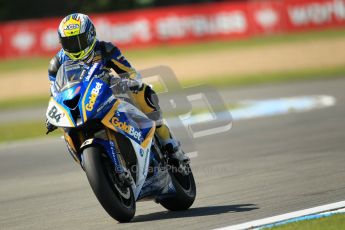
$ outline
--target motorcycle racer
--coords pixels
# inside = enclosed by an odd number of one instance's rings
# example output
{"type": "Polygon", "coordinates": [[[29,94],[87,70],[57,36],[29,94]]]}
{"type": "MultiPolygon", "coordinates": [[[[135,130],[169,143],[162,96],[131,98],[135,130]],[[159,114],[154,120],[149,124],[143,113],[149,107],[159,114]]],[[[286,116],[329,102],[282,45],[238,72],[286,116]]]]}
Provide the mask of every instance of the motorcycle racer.
{"type": "MultiPolygon", "coordinates": [[[[79,13],[75,13],[67,16],[62,20],[58,28],[58,34],[62,49],[51,59],[48,70],[49,81],[54,84],[57,72],[60,66],[67,61],[82,62],[90,66],[94,63],[101,63],[105,68],[114,70],[124,81],[131,91],[131,97],[139,109],[147,115],[151,119],[155,121],[156,125],[156,133],[163,147],[168,153],[169,157],[181,161],[188,161],[188,157],[183,152],[178,141],[172,135],[168,126],[164,123],[157,95],[150,86],[142,82],[140,73],[136,71],[123,55],[118,47],[109,42],[97,40],[95,26],[87,15],[79,13]]],[[[54,128],[51,124],[47,123],[48,132],[54,128]]]]}

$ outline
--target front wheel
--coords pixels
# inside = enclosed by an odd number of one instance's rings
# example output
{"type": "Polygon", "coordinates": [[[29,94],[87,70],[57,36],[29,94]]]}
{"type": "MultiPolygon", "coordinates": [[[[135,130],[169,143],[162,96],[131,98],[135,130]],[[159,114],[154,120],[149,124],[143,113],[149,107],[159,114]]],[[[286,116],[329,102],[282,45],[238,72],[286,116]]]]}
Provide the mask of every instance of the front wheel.
{"type": "Polygon", "coordinates": [[[134,216],[136,207],[135,203],[135,199],[131,188],[120,183],[116,177],[113,165],[110,160],[106,155],[102,153],[101,149],[96,147],[87,147],[83,152],[83,167],[86,173],[89,182],[92,189],[98,200],[103,207],[110,216],[120,222],[129,222],[134,216]]]}
{"type": "Polygon", "coordinates": [[[176,195],[172,197],[161,200],[160,203],[162,206],[171,211],[176,211],[187,210],[194,202],[196,195],[196,187],[192,171],[191,170],[189,164],[186,165],[186,166],[188,173],[186,176],[184,173],[180,173],[178,169],[173,167],[169,170],[169,173],[176,191],[176,195]]]}

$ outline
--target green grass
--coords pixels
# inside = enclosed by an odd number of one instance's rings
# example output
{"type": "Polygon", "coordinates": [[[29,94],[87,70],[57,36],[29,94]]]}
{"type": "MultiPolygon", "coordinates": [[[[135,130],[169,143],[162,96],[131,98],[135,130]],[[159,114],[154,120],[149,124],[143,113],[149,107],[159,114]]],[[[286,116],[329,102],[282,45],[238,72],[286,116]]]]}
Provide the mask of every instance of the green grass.
{"type": "Polygon", "coordinates": [[[0,101],[0,111],[15,109],[21,108],[38,107],[43,107],[48,105],[49,97],[50,96],[46,95],[44,96],[39,96],[22,98],[18,98],[0,101]]]}
{"type": "MultiPolygon", "coordinates": [[[[14,71],[23,70],[36,70],[46,68],[47,70],[49,63],[51,57],[32,57],[31,58],[27,58],[9,59],[1,60],[0,63],[0,73],[3,73],[14,71]]],[[[1,74],[0,75],[1,78],[1,74]]]]}
{"type": "MultiPolygon", "coordinates": [[[[0,124],[0,142],[7,142],[22,139],[30,139],[40,137],[44,137],[46,132],[45,124],[44,121],[31,121],[29,122],[15,123],[14,125],[13,123],[7,124],[0,124]]],[[[61,131],[57,130],[52,133],[49,134],[49,136],[55,135],[62,135],[61,131]]]]}
{"type": "MultiPolygon", "coordinates": [[[[263,46],[281,43],[290,43],[304,41],[310,41],[328,38],[345,37],[345,29],[329,29],[331,30],[319,31],[315,31],[302,33],[288,34],[275,35],[256,37],[250,39],[230,41],[213,41],[188,44],[174,45],[172,46],[167,44],[156,47],[136,49],[122,50],[125,55],[130,60],[135,57],[140,58],[152,57],[182,55],[190,53],[200,53],[217,50],[232,49],[237,49],[246,47],[263,46]]],[[[38,69],[47,68],[51,57],[33,57],[31,58],[9,59],[0,61],[0,73],[19,70],[32,69],[38,69]]]]}
{"type": "Polygon", "coordinates": [[[291,223],[283,225],[270,228],[264,228],[267,230],[326,230],[324,229],[331,230],[338,230],[345,229],[345,215],[343,214],[336,214],[329,217],[322,218],[318,219],[308,220],[291,223]]]}

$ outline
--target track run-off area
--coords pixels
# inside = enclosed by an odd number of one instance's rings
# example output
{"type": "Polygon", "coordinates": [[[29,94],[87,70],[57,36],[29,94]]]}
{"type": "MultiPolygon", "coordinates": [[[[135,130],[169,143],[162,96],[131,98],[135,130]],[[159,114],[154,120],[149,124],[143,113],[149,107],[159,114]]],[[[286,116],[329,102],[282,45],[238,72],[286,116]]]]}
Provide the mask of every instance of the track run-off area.
{"type": "MultiPolygon", "coordinates": [[[[190,210],[181,212],[169,212],[154,202],[138,202],[136,215],[131,223],[119,224],[107,215],[94,196],[83,171],[70,157],[62,140],[57,137],[0,145],[0,229],[142,229],[214,229],[287,213],[345,200],[345,152],[345,94],[344,89],[345,79],[335,79],[271,85],[254,86],[220,91],[225,102],[230,103],[238,101],[266,100],[274,98],[287,98],[317,95],[327,95],[335,99],[335,103],[326,107],[298,112],[292,110],[277,116],[264,116],[248,119],[234,119],[230,131],[195,139],[194,143],[199,155],[192,159],[192,166],[197,185],[197,199],[190,210]]],[[[182,141],[184,147],[189,144],[182,141]]]]}

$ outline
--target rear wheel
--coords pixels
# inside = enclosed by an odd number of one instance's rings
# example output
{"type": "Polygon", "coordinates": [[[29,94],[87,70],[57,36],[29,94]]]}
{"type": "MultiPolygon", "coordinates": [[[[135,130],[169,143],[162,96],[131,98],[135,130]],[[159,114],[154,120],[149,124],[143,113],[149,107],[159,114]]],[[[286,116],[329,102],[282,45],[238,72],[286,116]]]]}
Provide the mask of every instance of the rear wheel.
{"type": "Polygon", "coordinates": [[[134,216],[136,207],[134,195],[131,187],[120,182],[116,174],[112,163],[105,153],[103,155],[101,149],[96,147],[87,147],[83,152],[83,166],[85,170],[88,180],[93,191],[100,203],[109,215],[113,218],[120,222],[129,222],[134,216]]]}
{"type": "Polygon", "coordinates": [[[172,197],[167,198],[160,201],[160,204],[167,209],[173,211],[188,210],[186,209],[190,208],[194,201],[196,196],[196,187],[193,174],[189,165],[190,164],[186,164],[184,170],[188,171],[187,176],[185,173],[181,173],[177,168],[173,167],[168,171],[172,179],[172,182],[174,186],[176,191],[176,195],[172,197]]]}

